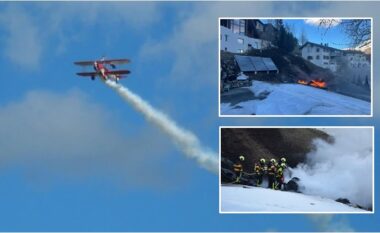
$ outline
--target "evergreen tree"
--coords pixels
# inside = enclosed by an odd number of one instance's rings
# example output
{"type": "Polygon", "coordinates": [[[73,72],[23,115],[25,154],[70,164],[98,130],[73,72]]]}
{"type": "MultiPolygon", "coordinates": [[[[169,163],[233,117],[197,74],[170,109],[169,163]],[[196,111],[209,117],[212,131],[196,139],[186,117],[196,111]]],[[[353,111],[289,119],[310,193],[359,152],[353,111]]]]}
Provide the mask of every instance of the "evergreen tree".
{"type": "Polygon", "coordinates": [[[289,53],[293,52],[298,45],[298,41],[296,37],[292,34],[290,30],[286,29],[286,28],[282,20],[280,19],[281,20],[276,20],[275,25],[276,29],[277,27],[278,32],[275,40],[274,43],[278,48],[284,52],[289,53]]]}

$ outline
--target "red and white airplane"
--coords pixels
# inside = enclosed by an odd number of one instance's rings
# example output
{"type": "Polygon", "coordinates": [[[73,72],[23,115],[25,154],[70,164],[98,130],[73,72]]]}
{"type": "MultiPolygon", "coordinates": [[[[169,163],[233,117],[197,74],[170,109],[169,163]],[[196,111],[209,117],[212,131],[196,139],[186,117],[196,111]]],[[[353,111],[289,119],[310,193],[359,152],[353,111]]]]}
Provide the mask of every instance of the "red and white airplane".
{"type": "Polygon", "coordinates": [[[92,80],[95,80],[95,77],[99,76],[100,77],[104,80],[106,80],[110,79],[117,82],[122,78],[125,78],[128,73],[129,75],[130,71],[128,70],[111,70],[116,68],[116,65],[120,65],[129,63],[131,61],[128,59],[117,59],[105,60],[103,57],[102,59],[93,61],[78,61],[73,63],[76,65],[82,66],[84,67],[88,66],[92,66],[95,71],[93,72],[81,72],[75,73],[78,75],[84,77],[91,77],[92,80]]]}

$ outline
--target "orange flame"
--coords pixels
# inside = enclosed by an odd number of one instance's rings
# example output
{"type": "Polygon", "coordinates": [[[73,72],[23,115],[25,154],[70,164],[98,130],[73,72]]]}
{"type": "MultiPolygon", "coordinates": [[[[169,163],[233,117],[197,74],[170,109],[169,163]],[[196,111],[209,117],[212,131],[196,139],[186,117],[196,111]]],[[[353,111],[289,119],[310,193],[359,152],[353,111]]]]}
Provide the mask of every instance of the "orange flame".
{"type": "Polygon", "coordinates": [[[320,88],[324,88],[326,87],[326,83],[324,81],[320,80],[312,80],[309,85],[320,88]]]}
{"type": "Polygon", "coordinates": [[[308,85],[308,82],[304,80],[298,80],[298,82],[299,84],[308,85]]]}
{"type": "Polygon", "coordinates": [[[326,82],[320,79],[314,79],[316,80],[312,80],[308,82],[309,81],[302,80],[298,80],[297,83],[304,85],[308,85],[319,88],[326,88],[326,82]]]}

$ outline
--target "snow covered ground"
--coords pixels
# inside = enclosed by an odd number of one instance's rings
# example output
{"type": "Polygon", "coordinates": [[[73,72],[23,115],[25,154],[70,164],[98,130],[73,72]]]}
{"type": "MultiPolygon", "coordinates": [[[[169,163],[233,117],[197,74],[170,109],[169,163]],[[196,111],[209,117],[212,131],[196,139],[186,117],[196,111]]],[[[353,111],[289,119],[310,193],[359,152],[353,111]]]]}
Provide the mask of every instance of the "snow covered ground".
{"type": "Polygon", "coordinates": [[[250,213],[254,212],[258,213],[273,212],[279,213],[292,212],[296,213],[300,212],[307,213],[313,213],[317,212],[322,213],[371,213],[371,212],[349,206],[330,199],[314,196],[307,195],[300,193],[288,192],[256,187],[244,186],[249,188],[243,188],[243,186],[233,185],[235,186],[222,186],[221,189],[220,199],[221,204],[220,211],[223,213],[250,213]]]}
{"type": "Polygon", "coordinates": [[[370,115],[371,108],[370,103],[362,100],[339,94],[325,90],[298,84],[275,84],[259,81],[254,81],[252,87],[244,87],[252,91],[257,98],[239,103],[235,105],[231,105],[231,103],[223,103],[223,98],[221,105],[221,115],[370,115]]]}

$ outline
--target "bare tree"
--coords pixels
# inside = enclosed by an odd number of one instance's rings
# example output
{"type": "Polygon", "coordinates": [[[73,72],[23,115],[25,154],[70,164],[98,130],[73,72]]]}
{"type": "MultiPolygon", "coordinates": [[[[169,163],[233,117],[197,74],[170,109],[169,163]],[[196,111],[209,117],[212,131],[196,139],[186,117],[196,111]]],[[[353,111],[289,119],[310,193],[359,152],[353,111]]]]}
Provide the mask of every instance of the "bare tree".
{"type": "Polygon", "coordinates": [[[371,23],[370,19],[356,19],[350,20],[328,19],[321,19],[319,25],[320,28],[325,28],[325,30],[324,34],[326,34],[328,30],[332,28],[333,26],[337,26],[341,28],[344,32],[350,39],[350,45],[352,46],[356,46],[361,44],[371,39],[371,23]]]}
{"type": "Polygon", "coordinates": [[[361,44],[371,39],[371,21],[368,19],[356,19],[354,20],[346,20],[341,23],[341,25],[343,28],[345,32],[351,39],[352,45],[356,46],[361,44]]]}
{"type": "Polygon", "coordinates": [[[306,32],[304,28],[303,29],[302,27],[300,36],[299,40],[301,44],[302,45],[303,45],[308,41],[306,32]]]}

